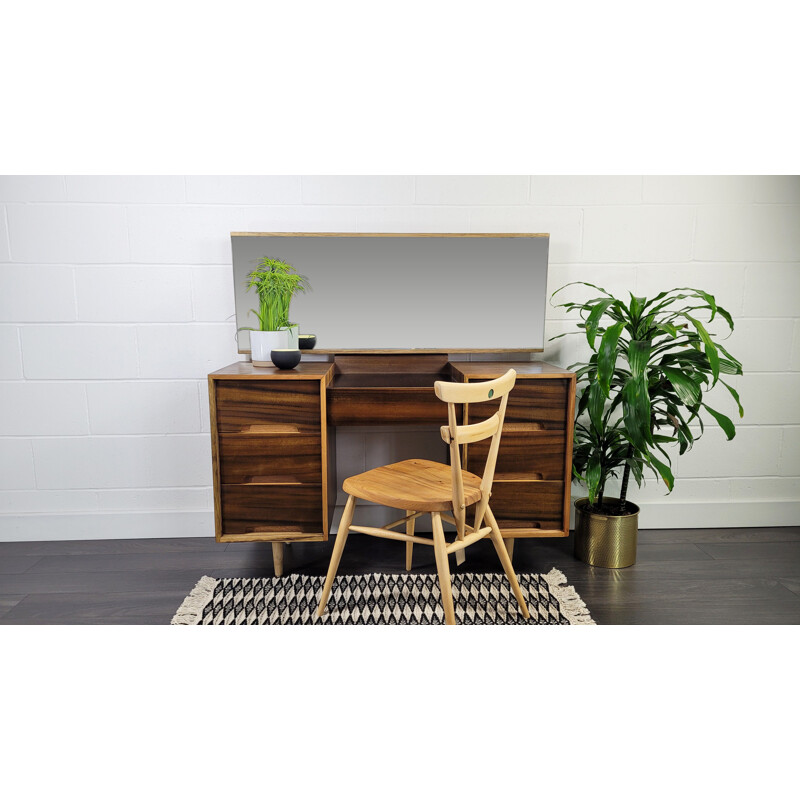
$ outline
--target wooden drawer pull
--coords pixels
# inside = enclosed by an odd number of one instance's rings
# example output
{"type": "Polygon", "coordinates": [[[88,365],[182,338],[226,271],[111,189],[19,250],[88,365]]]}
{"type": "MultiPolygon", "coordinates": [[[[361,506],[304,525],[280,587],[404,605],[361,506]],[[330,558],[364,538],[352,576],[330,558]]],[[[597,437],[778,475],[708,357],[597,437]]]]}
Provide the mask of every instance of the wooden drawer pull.
{"type": "Polygon", "coordinates": [[[298,433],[300,429],[295,425],[274,423],[276,424],[252,424],[241,427],[241,433],[257,434],[284,433],[298,433]]]}
{"type": "Polygon", "coordinates": [[[308,534],[302,531],[299,531],[294,528],[285,526],[249,526],[244,529],[245,534],[258,533],[265,533],[304,536],[308,534]]]}
{"type": "Polygon", "coordinates": [[[272,485],[276,484],[283,485],[301,485],[302,481],[295,477],[286,475],[278,475],[274,476],[250,476],[243,482],[250,485],[272,485]]]}

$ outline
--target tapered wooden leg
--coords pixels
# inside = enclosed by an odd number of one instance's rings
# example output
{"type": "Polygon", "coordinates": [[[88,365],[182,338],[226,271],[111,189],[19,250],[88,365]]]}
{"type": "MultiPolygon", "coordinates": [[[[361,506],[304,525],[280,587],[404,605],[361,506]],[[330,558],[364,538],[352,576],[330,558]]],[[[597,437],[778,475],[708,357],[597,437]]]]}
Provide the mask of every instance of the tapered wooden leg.
{"type": "Polygon", "coordinates": [[[491,528],[491,537],[494,545],[521,610],[524,618],[528,619],[530,616],[529,611],[516,576],[506,547],[495,518],[490,508],[486,508],[486,518],[491,528]]]}
{"type": "MultiPolygon", "coordinates": [[[[413,543],[407,541],[406,546],[406,570],[409,571],[412,569],[413,543]]],[[[406,534],[410,536],[414,536],[415,524],[415,518],[406,522],[406,534]]],[[[415,513],[413,510],[407,510],[405,514],[409,515],[415,513]]]]}
{"type": "Polygon", "coordinates": [[[513,563],[513,557],[515,540],[514,538],[504,538],[503,540],[510,559],[511,559],[513,563]]]}
{"type": "Polygon", "coordinates": [[[435,555],[446,624],[451,625],[456,625],[453,603],[451,582],[446,545],[441,518],[438,512],[431,513],[435,555]]]}
{"type": "Polygon", "coordinates": [[[284,544],[279,542],[273,542],[272,546],[273,562],[275,575],[278,577],[283,577],[284,549],[284,544]]]}
{"type": "MultiPolygon", "coordinates": [[[[457,538],[463,540],[464,536],[464,528],[463,526],[466,520],[466,513],[464,509],[461,509],[459,513],[456,512],[456,507],[454,504],[453,511],[453,515],[456,522],[457,534],[457,538]]],[[[456,551],[456,565],[459,566],[465,562],[466,558],[466,548],[456,551]]]]}
{"type": "Polygon", "coordinates": [[[348,535],[354,512],[356,499],[353,495],[349,495],[341,518],[327,575],[316,616],[320,616],[324,613],[334,578],[335,578],[348,535]]]}

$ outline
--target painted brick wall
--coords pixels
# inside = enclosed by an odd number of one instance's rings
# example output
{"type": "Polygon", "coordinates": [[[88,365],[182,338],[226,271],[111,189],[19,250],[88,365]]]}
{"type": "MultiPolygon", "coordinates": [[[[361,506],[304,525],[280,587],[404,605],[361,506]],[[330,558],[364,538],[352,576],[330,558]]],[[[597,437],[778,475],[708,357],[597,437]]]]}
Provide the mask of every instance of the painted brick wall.
{"type": "MultiPolygon", "coordinates": [[[[718,428],[710,428],[695,450],[676,463],[677,487],[670,497],[654,482],[634,494],[644,507],[642,527],[669,527],[797,524],[800,513],[800,177],[652,177],[402,176],[382,177],[0,176],[0,540],[210,535],[213,529],[206,373],[237,359],[234,332],[229,232],[235,230],[453,232],[550,232],[550,291],[571,280],[589,280],[616,292],[650,293],[680,285],[694,285],[714,293],[737,321],[729,348],[744,361],[746,375],[735,381],[747,411],[735,441],[727,444],[718,428]]],[[[340,432],[338,452],[342,475],[430,446],[429,434],[388,429],[379,434],[363,430],[340,432]]],[[[577,336],[550,344],[544,358],[564,366],[586,354],[577,336]]],[[[572,324],[552,308],[546,325],[548,337],[569,329],[572,324]]],[[[720,394],[715,405],[732,414],[732,402],[720,394]]]]}

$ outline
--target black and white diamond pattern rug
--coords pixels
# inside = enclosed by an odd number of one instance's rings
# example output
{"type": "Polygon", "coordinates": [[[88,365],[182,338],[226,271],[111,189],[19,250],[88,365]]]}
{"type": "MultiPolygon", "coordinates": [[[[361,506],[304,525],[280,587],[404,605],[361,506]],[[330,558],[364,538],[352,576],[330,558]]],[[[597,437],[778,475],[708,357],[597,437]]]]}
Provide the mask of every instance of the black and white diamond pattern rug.
{"type": "MultiPolygon", "coordinates": [[[[171,620],[174,625],[257,625],[444,624],[444,617],[437,574],[378,574],[362,575],[342,575],[335,578],[325,615],[318,619],[316,612],[325,577],[294,574],[284,577],[229,579],[202,578],[171,620]]],[[[594,624],[588,610],[573,587],[566,585],[566,576],[554,568],[548,574],[520,573],[518,579],[531,614],[530,620],[523,619],[505,574],[462,573],[451,576],[457,624],[515,624],[562,625],[594,624]]]]}

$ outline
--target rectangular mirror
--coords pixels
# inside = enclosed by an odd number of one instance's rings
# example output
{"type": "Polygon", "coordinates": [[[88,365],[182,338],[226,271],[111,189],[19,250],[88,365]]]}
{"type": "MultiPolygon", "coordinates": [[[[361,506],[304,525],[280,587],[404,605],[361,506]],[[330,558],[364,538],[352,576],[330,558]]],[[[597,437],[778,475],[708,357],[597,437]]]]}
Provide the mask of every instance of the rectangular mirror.
{"type": "MultiPolygon", "coordinates": [[[[258,328],[258,319],[250,310],[259,307],[256,293],[247,289],[247,276],[264,256],[286,261],[309,280],[311,291],[293,297],[289,321],[299,325],[299,333],[317,335],[316,353],[363,351],[507,352],[512,351],[538,352],[543,351],[549,234],[413,234],[231,233],[237,328],[258,328]]],[[[250,353],[249,331],[239,332],[239,353],[250,353]]]]}

